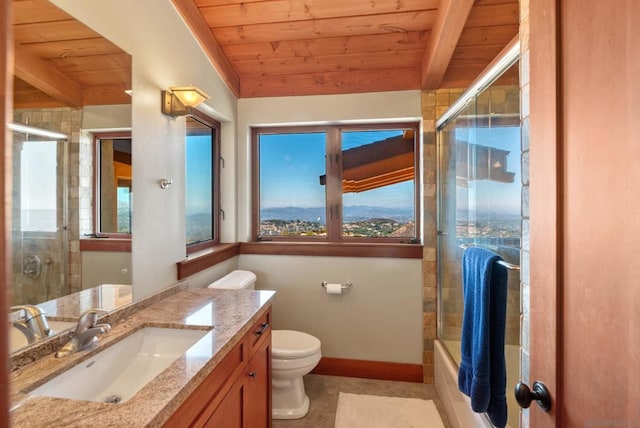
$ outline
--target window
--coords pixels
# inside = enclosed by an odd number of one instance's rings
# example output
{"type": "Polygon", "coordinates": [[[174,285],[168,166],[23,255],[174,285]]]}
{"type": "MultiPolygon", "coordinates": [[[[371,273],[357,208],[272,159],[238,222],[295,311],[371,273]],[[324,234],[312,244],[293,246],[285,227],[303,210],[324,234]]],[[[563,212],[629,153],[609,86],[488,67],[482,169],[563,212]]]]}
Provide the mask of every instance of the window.
{"type": "Polygon", "coordinates": [[[18,182],[20,189],[18,202],[20,207],[20,227],[22,231],[35,232],[54,232],[58,230],[58,194],[57,187],[59,183],[58,175],[59,163],[62,152],[61,148],[64,143],[43,140],[31,141],[22,141],[22,149],[18,155],[20,160],[18,182]]]}
{"type": "Polygon", "coordinates": [[[254,205],[253,232],[255,240],[290,240],[394,242],[417,242],[418,223],[416,178],[417,174],[416,137],[419,128],[416,122],[384,125],[269,128],[255,128],[252,133],[254,156],[254,205]]]}
{"type": "Polygon", "coordinates": [[[219,163],[219,136],[220,124],[202,113],[193,111],[191,116],[186,118],[186,207],[186,232],[187,254],[210,246],[219,243],[219,223],[218,219],[219,183],[220,170],[219,163]]]}
{"type": "Polygon", "coordinates": [[[118,133],[94,134],[95,144],[96,169],[95,173],[96,199],[95,232],[102,235],[131,235],[132,213],[131,205],[132,193],[132,144],[130,132],[116,132],[118,133]]]}

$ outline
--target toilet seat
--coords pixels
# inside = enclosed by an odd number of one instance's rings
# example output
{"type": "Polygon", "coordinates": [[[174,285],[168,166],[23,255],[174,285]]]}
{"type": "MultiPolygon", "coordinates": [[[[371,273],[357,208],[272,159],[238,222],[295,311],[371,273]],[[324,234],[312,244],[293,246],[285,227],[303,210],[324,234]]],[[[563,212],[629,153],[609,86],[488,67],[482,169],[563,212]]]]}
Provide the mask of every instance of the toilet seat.
{"type": "Polygon", "coordinates": [[[321,344],[319,340],[315,337],[306,333],[290,330],[272,330],[272,358],[281,359],[291,359],[304,358],[320,352],[321,344]]]}

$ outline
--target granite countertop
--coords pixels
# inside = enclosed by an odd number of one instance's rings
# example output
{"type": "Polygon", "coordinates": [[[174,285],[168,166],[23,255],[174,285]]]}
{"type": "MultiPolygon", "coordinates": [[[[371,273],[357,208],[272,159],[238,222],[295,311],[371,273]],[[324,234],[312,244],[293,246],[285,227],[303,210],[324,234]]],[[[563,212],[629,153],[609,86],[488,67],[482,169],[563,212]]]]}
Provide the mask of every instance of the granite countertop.
{"type": "Polygon", "coordinates": [[[111,332],[100,337],[98,344],[95,348],[77,353],[62,359],[57,359],[51,354],[11,372],[11,421],[13,427],[126,427],[155,427],[163,424],[238,342],[250,328],[267,310],[275,292],[268,291],[196,289],[184,289],[132,314],[126,318],[112,325],[111,332]],[[183,355],[150,382],[128,401],[116,404],[47,397],[31,396],[27,393],[69,368],[85,360],[142,327],[163,327],[205,330],[209,331],[198,343],[198,355],[183,355]]]}

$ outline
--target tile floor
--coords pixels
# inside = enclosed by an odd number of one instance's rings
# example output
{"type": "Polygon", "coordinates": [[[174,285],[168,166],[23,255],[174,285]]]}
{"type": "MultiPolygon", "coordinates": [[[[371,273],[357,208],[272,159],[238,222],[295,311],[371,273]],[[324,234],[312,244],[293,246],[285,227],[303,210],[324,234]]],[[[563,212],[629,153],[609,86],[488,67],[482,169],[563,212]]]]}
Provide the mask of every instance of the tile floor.
{"type": "Polygon", "coordinates": [[[443,406],[438,396],[434,385],[428,385],[416,383],[376,380],[319,375],[308,375],[304,377],[305,389],[311,403],[309,412],[304,418],[296,420],[273,420],[272,428],[333,428],[334,424],[339,392],[344,392],[388,396],[419,398],[433,400],[440,412],[443,421],[446,428],[450,428],[443,406]]]}

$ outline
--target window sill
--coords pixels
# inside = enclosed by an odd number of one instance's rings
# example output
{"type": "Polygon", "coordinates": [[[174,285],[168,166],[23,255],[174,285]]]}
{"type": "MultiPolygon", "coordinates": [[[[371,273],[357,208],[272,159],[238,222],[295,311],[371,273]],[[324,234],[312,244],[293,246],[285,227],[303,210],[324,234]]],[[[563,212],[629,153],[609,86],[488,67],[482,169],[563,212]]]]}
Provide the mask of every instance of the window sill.
{"type": "Polygon", "coordinates": [[[80,247],[80,251],[93,251],[116,252],[131,252],[131,239],[117,238],[90,238],[86,239],[80,239],[79,243],[80,247]]]}
{"type": "Polygon", "coordinates": [[[198,252],[190,254],[186,259],[177,263],[177,270],[178,280],[182,280],[194,274],[213,266],[237,255],[240,253],[240,243],[228,243],[226,244],[219,244],[198,252]]]}
{"type": "Polygon", "coordinates": [[[315,256],[354,257],[371,257],[402,258],[421,259],[423,255],[423,246],[419,244],[381,243],[358,243],[344,242],[340,243],[330,242],[249,242],[240,244],[240,254],[288,255],[315,256]]]}

